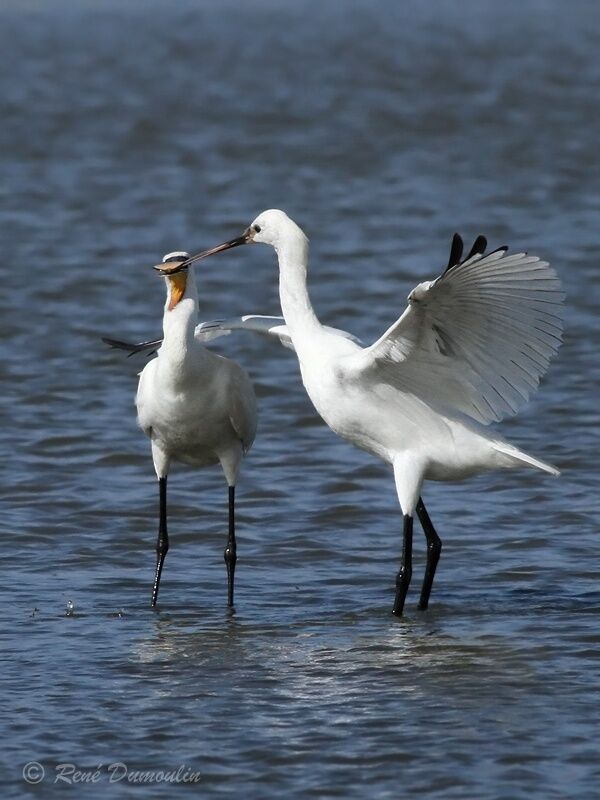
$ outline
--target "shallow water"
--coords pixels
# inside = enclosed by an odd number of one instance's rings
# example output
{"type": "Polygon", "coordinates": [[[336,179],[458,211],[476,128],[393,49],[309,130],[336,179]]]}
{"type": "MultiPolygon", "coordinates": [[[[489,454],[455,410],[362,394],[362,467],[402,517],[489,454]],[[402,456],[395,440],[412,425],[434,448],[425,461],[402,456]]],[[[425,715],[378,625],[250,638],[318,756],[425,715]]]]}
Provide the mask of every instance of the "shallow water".
{"type": "MultiPolygon", "coordinates": [[[[0,6],[3,199],[0,211],[4,290],[0,298],[3,575],[3,676],[2,798],[57,795],[57,763],[99,770],[99,780],[71,790],[78,796],[170,796],[169,786],[109,782],[108,764],[123,761],[130,770],[174,770],[182,764],[200,773],[200,796],[286,797],[585,798],[598,797],[598,480],[598,161],[600,20],[592,3],[569,2],[425,4],[304,2],[122,3],[12,2],[0,6]],[[424,547],[417,531],[414,580],[402,621],[390,617],[402,526],[391,476],[384,466],[335,438],[317,418],[303,392],[293,354],[267,341],[231,336],[217,346],[246,365],[256,383],[261,413],[259,434],[240,481],[236,614],[227,614],[225,573],[226,487],[218,470],[175,469],[170,480],[171,543],[157,613],[148,607],[154,558],[157,498],[148,445],[136,427],[132,399],[141,362],[104,350],[99,335],[145,338],[159,333],[164,290],[147,269],[165,251],[206,247],[240,232],[261,209],[283,206],[312,237],[312,295],[322,319],[371,341],[398,316],[414,283],[439,273],[454,230],[549,257],[561,274],[568,296],[566,340],[537,397],[502,430],[513,442],[562,468],[558,481],[534,472],[489,475],[459,486],[428,485],[424,496],[445,545],[429,612],[416,611],[424,547]],[[22,780],[23,765],[35,760],[44,766],[46,778],[35,786],[22,780]]],[[[203,319],[252,312],[278,313],[274,259],[265,248],[248,248],[198,268],[203,319]]]]}

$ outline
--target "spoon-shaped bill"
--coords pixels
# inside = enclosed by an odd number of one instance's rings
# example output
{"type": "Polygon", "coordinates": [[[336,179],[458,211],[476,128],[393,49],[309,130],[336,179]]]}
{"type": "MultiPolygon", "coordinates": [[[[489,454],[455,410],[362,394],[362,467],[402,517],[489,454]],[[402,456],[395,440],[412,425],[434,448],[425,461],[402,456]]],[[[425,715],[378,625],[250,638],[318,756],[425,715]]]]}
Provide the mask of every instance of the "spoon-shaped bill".
{"type": "MultiPolygon", "coordinates": [[[[193,263],[223,251],[246,244],[252,241],[252,233],[248,228],[242,236],[237,237],[219,245],[194,255],[169,270],[167,274],[171,275],[188,268],[193,263]]],[[[165,274],[164,264],[154,267],[165,274]]]]}

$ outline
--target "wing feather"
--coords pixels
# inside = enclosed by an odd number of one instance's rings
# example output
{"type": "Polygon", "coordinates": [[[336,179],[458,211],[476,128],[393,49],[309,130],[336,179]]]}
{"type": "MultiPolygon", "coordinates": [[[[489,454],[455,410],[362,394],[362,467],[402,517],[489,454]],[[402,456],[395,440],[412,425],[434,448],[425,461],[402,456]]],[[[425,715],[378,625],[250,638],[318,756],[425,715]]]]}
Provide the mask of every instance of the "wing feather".
{"type": "MultiPolygon", "coordinates": [[[[251,314],[227,319],[204,322],[196,327],[195,336],[225,335],[234,331],[249,331],[278,340],[284,347],[294,350],[294,345],[288,328],[283,317],[258,315],[251,314]]],[[[335,335],[360,343],[356,337],[346,331],[324,325],[324,330],[335,335]]]]}
{"type": "MultiPolygon", "coordinates": [[[[536,389],[562,339],[562,304],[564,296],[559,278],[547,262],[525,253],[507,255],[505,246],[485,256],[481,251],[485,244],[485,237],[478,237],[466,260],[448,268],[437,280],[419,284],[409,295],[409,305],[401,316],[378,341],[356,356],[349,357],[348,366],[363,371],[370,371],[374,379],[386,381],[416,395],[432,405],[465,414],[485,424],[516,413],[536,389]]],[[[456,236],[453,240],[453,253],[459,253],[456,236]]]]}
{"type": "MultiPolygon", "coordinates": [[[[202,322],[197,325],[194,333],[196,340],[203,344],[207,343],[238,330],[254,332],[270,338],[277,339],[284,347],[295,350],[292,339],[283,317],[277,316],[251,315],[202,322]]],[[[101,339],[110,347],[128,352],[129,356],[142,353],[154,354],[162,343],[162,338],[138,343],[131,343],[104,337],[101,339]]],[[[324,329],[330,333],[355,342],[361,344],[360,340],[346,331],[324,325],[324,329]]]]}

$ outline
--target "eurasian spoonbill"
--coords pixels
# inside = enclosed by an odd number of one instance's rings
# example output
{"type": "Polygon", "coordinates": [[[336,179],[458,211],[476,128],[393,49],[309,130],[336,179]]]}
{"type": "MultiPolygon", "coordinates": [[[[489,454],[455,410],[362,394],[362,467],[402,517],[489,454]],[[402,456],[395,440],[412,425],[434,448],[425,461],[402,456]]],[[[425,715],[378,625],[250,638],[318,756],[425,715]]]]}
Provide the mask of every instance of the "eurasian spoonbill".
{"type": "Polygon", "coordinates": [[[426,609],[442,545],[420,496],[423,480],[458,481],[488,470],[533,467],[557,476],[559,470],[512,445],[484,426],[517,412],[536,389],[562,339],[562,286],[554,270],[540,258],[522,253],[508,255],[506,246],[485,254],[487,240],[480,235],[464,260],[462,239],[455,233],[447,268],[437,279],[420,283],[408,294],[408,306],[399,318],[373,345],[364,348],[348,335],[324,327],[316,317],[307,289],[308,239],[298,225],[279,209],[262,212],[241,236],[193,256],[177,268],[184,270],[202,258],[248,243],[266,243],[275,249],[279,264],[279,290],[286,331],[297,354],[304,386],[318,413],[335,433],[392,465],[403,521],[403,545],[393,613],[401,616],[411,578],[413,517],[416,510],[427,540],[427,559],[419,606],[426,609]]]}

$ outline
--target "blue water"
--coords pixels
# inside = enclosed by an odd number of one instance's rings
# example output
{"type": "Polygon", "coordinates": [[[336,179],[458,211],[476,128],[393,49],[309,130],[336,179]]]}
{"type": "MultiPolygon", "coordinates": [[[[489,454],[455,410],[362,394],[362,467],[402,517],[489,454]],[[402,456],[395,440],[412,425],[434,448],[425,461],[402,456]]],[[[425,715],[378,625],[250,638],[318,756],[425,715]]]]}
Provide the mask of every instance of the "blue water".
{"type": "MultiPolygon", "coordinates": [[[[200,774],[193,791],[205,797],[537,799],[598,797],[598,531],[599,164],[600,18],[592,2],[391,2],[87,2],[7,0],[0,6],[1,163],[0,440],[2,556],[3,731],[0,750],[2,797],[173,796],[158,773],[184,766],[200,774]],[[100,344],[101,334],[139,339],[159,334],[164,289],[148,269],[165,251],[201,249],[238,234],[263,208],[283,207],[311,237],[311,290],[320,318],[372,342],[399,315],[411,287],[443,269],[453,231],[536,253],[554,263],[567,289],[566,340],[533,402],[501,426],[504,436],[563,470],[558,481],[534,472],[491,474],[457,486],[428,485],[424,497],[445,546],[428,612],[416,610],[425,543],[416,528],[414,583],[401,621],[389,614],[401,543],[401,520],[391,476],[383,465],[336,438],[318,419],[302,389],[293,354],[268,341],[233,335],[214,344],[249,369],[260,397],[260,428],[239,485],[238,562],[235,615],[227,613],[223,551],[226,535],[226,487],[219,470],[175,469],[170,479],[170,550],[163,575],[160,611],[149,609],[157,519],[157,493],[147,441],[136,427],[133,400],[141,360],[127,360],[100,344]],[[60,763],[98,772],[98,781],[61,788],[60,763]],[[22,768],[33,760],[45,770],[41,783],[26,783],[22,768]],[[129,776],[111,784],[109,764],[126,763],[129,776]],[[154,771],[154,783],[136,785],[135,770],[154,771]]],[[[275,261],[267,248],[246,248],[197,267],[203,318],[278,311],[275,261]]]]}

